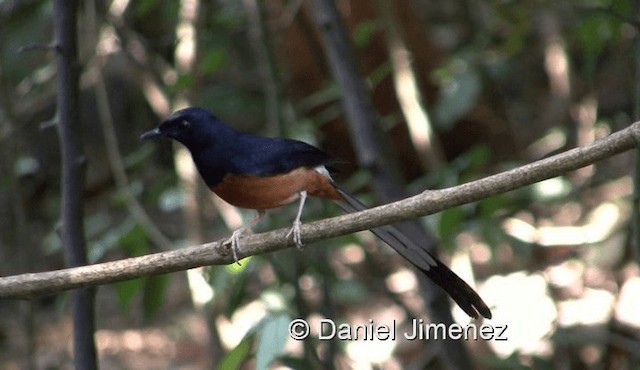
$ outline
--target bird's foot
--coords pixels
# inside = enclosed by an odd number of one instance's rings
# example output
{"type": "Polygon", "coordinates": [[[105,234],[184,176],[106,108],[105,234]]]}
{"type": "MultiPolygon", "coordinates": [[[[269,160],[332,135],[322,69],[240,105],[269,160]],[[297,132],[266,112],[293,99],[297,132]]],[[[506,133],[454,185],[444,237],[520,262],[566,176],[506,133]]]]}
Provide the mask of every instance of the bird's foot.
{"type": "Polygon", "coordinates": [[[259,210],[257,215],[247,223],[242,226],[234,231],[233,232],[230,238],[223,243],[225,245],[230,245],[233,253],[234,261],[239,265],[241,265],[239,261],[238,255],[240,244],[239,240],[241,235],[246,231],[250,231],[253,226],[257,223],[263,218],[265,213],[263,210],[259,210]]]}
{"type": "Polygon", "coordinates": [[[300,220],[294,220],[293,225],[289,231],[286,235],[286,237],[292,236],[294,242],[298,250],[302,250],[304,246],[304,243],[302,242],[301,231],[300,229],[302,224],[300,220]]]}
{"type": "Polygon", "coordinates": [[[224,242],[225,245],[230,245],[231,247],[232,253],[234,260],[237,264],[241,266],[238,256],[239,246],[240,245],[239,240],[240,236],[244,231],[244,229],[240,228],[242,229],[235,230],[227,241],[224,242]]]}

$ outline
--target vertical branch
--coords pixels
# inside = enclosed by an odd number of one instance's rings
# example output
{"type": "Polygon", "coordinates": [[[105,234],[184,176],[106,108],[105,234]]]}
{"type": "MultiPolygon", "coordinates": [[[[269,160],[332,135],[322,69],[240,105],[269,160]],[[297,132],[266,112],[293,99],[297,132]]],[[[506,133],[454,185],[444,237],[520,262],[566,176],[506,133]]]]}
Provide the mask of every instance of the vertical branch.
{"type": "MultiPolygon", "coordinates": [[[[632,255],[634,256],[636,261],[640,261],[640,148],[636,148],[634,160],[633,181],[634,185],[633,198],[632,224],[630,228],[631,236],[632,255]]],[[[640,40],[636,37],[634,41],[635,79],[635,87],[633,97],[633,115],[632,120],[637,121],[640,117],[640,40]]],[[[638,14],[640,10],[640,4],[634,1],[634,14],[638,14]]]]}
{"type": "MultiPolygon", "coordinates": [[[[87,261],[83,223],[83,188],[85,160],[81,147],[78,95],[78,73],[76,20],[77,2],[72,0],[54,0],[54,29],[56,42],[58,83],[57,90],[57,115],[60,145],[62,157],[62,225],[60,233],[65,250],[66,264],[70,267],[85,265],[87,261]]],[[[97,367],[94,337],[94,290],[89,288],[73,290],[71,297],[73,325],[74,357],[75,369],[93,369],[97,367]]]]}
{"type": "Polygon", "coordinates": [[[249,24],[249,35],[256,58],[257,67],[262,80],[263,91],[265,99],[265,104],[267,120],[267,126],[272,133],[277,134],[281,133],[280,124],[280,106],[279,91],[277,75],[273,53],[271,51],[271,40],[265,18],[265,12],[263,0],[245,0],[243,1],[249,24]]]}
{"type": "Polygon", "coordinates": [[[401,34],[398,17],[396,13],[396,4],[385,0],[376,0],[378,15],[382,22],[385,33],[388,52],[392,67],[392,73],[395,91],[414,146],[419,155],[423,168],[436,170],[442,168],[445,163],[444,155],[432,128],[432,124],[425,106],[417,77],[412,65],[412,54],[405,43],[401,34]]]}
{"type": "Polygon", "coordinates": [[[360,166],[373,170],[381,166],[381,156],[379,152],[380,147],[375,144],[380,141],[371,127],[379,126],[379,119],[375,113],[371,99],[356,63],[356,59],[345,28],[340,19],[335,5],[332,0],[315,0],[312,12],[318,25],[323,42],[326,55],[334,78],[339,84],[342,90],[342,102],[354,145],[358,148],[356,152],[360,166]]]}
{"type": "MultiPolygon", "coordinates": [[[[385,200],[402,197],[404,193],[397,167],[384,152],[385,145],[380,130],[381,124],[373,105],[371,96],[358,69],[355,54],[345,27],[332,0],[313,0],[313,13],[318,26],[333,77],[342,88],[342,103],[360,164],[373,172],[373,184],[379,196],[385,200]]],[[[423,296],[434,321],[444,323],[453,322],[447,296],[444,292],[422,275],[419,275],[423,296]]],[[[441,359],[451,369],[464,369],[471,368],[470,359],[461,342],[451,340],[441,341],[441,359]]],[[[435,254],[435,241],[415,220],[397,224],[402,233],[414,240],[420,240],[425,249],[435,254]]]]}

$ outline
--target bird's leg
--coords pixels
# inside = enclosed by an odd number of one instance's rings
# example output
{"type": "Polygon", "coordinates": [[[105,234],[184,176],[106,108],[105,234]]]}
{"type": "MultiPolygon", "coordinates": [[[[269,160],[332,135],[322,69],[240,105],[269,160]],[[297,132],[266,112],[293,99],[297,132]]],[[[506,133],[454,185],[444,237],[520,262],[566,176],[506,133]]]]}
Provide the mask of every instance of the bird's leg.
{"type": "Polygon", "coordinates": [[[292,227],[287,234],[286,237],[292,235],[294,243],[296,244],[297,249],[302,250],[304,245],[302,241],[300,228],[302,223],[301,222],[301,218],[304,206],[307,196],[307,192],[302,190],[299,194],[300,196],[300,200],[298,212],[292,227]]]}
{"type": "Polygon", "coordinates": [[[253,218],[234,231],[231,236],[224,244],[230,244],[235,262],[240,265],[238,257],[239,243],[239,238],[246,230],[250,229],[263,219],[265,214],[265,210],[257,210],[258,214],[253,218]]]}

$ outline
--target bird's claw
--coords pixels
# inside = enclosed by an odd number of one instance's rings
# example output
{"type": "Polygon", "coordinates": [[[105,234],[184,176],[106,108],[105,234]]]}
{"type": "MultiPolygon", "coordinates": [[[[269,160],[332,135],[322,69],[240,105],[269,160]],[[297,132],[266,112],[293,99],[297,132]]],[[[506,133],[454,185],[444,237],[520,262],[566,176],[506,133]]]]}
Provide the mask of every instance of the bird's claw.
{"type": "Polygon", "coordinates": [[[238,252],[240,243],[239,242],[239,238],[241,234],[242,234],[244,230],[239,229],[234,231],[231,236],[224,244],[230,244],[234,260],[240,267],[241,265],[240,261],[239,263],[238,252]]]}
{"type": "Polygon", "coordinates": [[[286,237],[292,236],[292,238],[298,250],[302,250],[304,246],[304,243],[302,242],[301,231],[301,224],[303,224],[299,221],[297,220],[293,222],[293,225],[289,231],[286,235],[286,237]]]}

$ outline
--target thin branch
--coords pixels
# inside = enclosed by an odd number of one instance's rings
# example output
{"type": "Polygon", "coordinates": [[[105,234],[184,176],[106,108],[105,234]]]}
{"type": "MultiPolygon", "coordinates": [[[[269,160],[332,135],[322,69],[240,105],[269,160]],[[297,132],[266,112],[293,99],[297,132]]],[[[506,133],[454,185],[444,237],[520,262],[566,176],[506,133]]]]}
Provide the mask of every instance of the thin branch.
{"type": "MultiPolygon", "coordinates": [[[[104,75],[102,71],[103,66],[106,65],[106,58],[98,53],[97,59],[97,63],[94,67],[93,72],[96,76],[95,91],[96,97],[97,111],[100,118],[100,124],[104,137],[108,160],[118,191],[125,196],[127,208],[136,221],[145,231],[155,246],[161,250],[167,250],[172,249],[171,242],[158,228],[148,215],[131,190],[130,184],[122,158],[120,148],[116,134],[114,122],[110,108],[109,95],[107,89],[104,75]]],[[[90,2],[88,6],[94,9],[86,14],[90,19],[90,23],[94,27],[95,33],[91,35],[93,40],[96,45],[100,43],[98,32],[98,23],[96,19],[95,2],[90,2]]]]}
{"type": "Polygon", "coordinates": [[[53,44],[33,43],[35,44],[30,44],[19,48],[17,53],[22,53],[36,51],[43,51],[48,52],[54,50],[58,51],[58,49],[57,45],[53,44]]]}
{"type": "Polygon", "coordinates": [[[395,92],[397,98],[414,146],[419,155],[423,168],[437,170],[443,167],[446,161],[440,144],[435,134],[425,105],[417,75],[412,62],[413,57],[403,38],[400,27],[396,8],[397,4],[383,0],[377,0],[376,4],[378,16],[383,25],[389,57],[391,63],[395,92]]]}
{"type": "Polygon", "coordinates": [[[270,31],[265,18],[265,5],[263,1],[255,0],[244,0],[243,4],[247,15],[249,36],[255,56],[257,68],[262,81],[263,93],[265,101],[265,107],[268,129],[273,133],[281,133],[280,103],[279,84],[275,59],[272,50],[270,31]]]}
{"type": "MultiPolygon", "coordinates": [[[[631,236],[630,238],[632,250],[632,254],[637,262],[640,262],[640,148],[636,148],[634,159],[633,179],[634,187],[632,202],[632,223],[630,228],[631,236]]],[[[634,41],[634,48],[635,74],[634,79],[635,83],[635,87],[633,95],[633,119],[640,119],[640,41],[637,37],[634,41]]],[[[634,14],[639,14],[640,6],[639,2],[634,2],[634,14]]]]}
{"type": "MultiPolygon", "coordinates": [[[[640,122],[636,122],[629,127],[585,147],[581,147],[504,172],[457,186],[440,190],[429,190],[409,198],[359,212],[308,223],[302,226],[303,239],[308,243],[331,238],[431,214],[512,190],[569,172],[634,148],[640,145],[640,122]]],[[[25,299],[75,288],[111,283],[141,277],[184,270],[200,266],[228,264],[234,261],[228,245],[223,245],[222,240],[172,251],[153,254],[111,262],[48,272],[24,274],[0,278],[0,298],[20,298],[25,299]]],[[[286,237],[288,229],[279,229],[274,231],[247,236],[241,239],[240,258],[280,250],[294,246],[292,240],[286,237]]]]}

